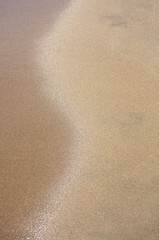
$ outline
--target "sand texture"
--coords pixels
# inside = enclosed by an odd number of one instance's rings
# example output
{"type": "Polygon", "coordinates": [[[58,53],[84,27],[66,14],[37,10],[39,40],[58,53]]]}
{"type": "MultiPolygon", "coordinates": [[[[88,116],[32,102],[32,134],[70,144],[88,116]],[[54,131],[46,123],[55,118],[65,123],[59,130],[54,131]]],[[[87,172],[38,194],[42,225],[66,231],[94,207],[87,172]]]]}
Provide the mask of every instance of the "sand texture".
{"type": "Polygon", "coordinates": [[[46,240],[159,240],[159,234],[159,119],[159,47],[159,2],[155,0],[77,0],[67,1],[61,0],[31,1],[5,0],[0,3],[0,239],[5,240],[39,239],[46,240]]]}

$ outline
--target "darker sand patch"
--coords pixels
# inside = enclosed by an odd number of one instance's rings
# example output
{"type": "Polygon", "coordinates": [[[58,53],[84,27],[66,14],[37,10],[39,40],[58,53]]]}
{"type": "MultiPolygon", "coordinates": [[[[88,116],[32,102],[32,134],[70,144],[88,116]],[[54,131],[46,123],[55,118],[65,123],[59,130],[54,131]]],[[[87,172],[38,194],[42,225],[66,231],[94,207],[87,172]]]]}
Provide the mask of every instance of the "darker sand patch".
{"type": "Polygon", "coordinates": [[[7,0],[0,3],[1,14],[0,33],[0,94],[1,98],[0,105],[0,197],[0,239],[26,239],[26,235],[31,240],[34,236],[34,228],[37,223],[34,218],[44,208],[47,203],[48,193],[48,188],[53,193],[68,163],[68,150],[72,141],[72,132],[67,117],[62,114],[56,102],[50,103],[41,91],[39,87],[43,80],[37,71],[36,64],[33,60],[34,54],[34,40],[42,36],[56,20],[60,13],[67,5],[68,1],[62,0],[53,1],[49,0],[45,1],[11,1],[7,0]],[[30,225],[32,228],[26,229],[25,222],[29,219],[31,219],[30,225]]]}

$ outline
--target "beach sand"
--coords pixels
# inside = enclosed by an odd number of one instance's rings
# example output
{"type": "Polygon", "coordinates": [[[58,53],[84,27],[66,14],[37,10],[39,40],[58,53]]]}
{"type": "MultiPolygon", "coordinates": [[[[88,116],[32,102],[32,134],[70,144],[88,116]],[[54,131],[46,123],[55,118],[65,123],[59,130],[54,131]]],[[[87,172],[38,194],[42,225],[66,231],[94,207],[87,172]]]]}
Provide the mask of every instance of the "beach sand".
{"type": "Polygon", "coordinates": [[[44,223],[43,214],[41,213],[50,201],[55,201],[55,193],[60,184],[59,182],[69,161],[69,150],[73,140],[73,136],[70,124],[67,117],[55,102],[49,101],[40,89],[40,85],[43,81],[41,75],[37,70],[37,64],[34,60],[36,39],[42,37],[57,20],[60,14],[68,6],[68,1],[13,1],[6,0],[0,3],[0,239],[33,239],[36,235],[37,224],[35,218],[44,223]]]}
{"type": "Polygon", "coordinates": [[[58,4],[49,0],[45,2],[37,2],[23,4],[17,1],[12,6],[9,0],[2,4],[5,11],[2,15],[0,47],[1,54],[0,73],[1,98],[0,109],[1,136],[0,140],[1,160],[1,181],[0,186],[1,202],[1,218],[0,226],[2,239],[91,240],[129,240],[157,240],[159,236],[158,220],[159,212],[158,204],[159,192],[159,165],[158,161],[159,123],[158,105],[159,101],[158,63],[159,49],[158,50],[159,5],[156,0],[149,2],[145,0],[132,1],[120,0],[76,0],[69,3],[62,1],[58,4]]]}

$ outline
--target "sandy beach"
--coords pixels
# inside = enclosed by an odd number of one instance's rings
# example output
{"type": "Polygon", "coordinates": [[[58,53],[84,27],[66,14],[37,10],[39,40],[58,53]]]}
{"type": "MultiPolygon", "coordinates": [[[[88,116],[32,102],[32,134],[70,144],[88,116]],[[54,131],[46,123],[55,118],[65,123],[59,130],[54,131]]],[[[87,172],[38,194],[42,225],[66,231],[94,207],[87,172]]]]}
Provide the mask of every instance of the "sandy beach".
{"type": "Polygon", "coordinates": [[[27,1],[21,2],[17,0],[13,2],[7,0],[0,5],[0,146],[0,239],[81,240],[159,240],[158,222],[159,218],[158,200],[159,196],[159,152],[158,148],[159,136],[159,115],[158,111],[159,97],[158,67],[159,59],[158,37],[159,21],[159,3],[155,0],[150,1],[142,0],[135,1],[115,0],[37,1],[27,1]]]}
{"type": "Polygon", "coordinates": [[[70,124],[65,116],[56,103],[48,100],[40,89],[40,85],[43,81],[41,75],[37,70],[37,64],[35,61],[35,41],[43,36],[57,20],[61,12],[67,7],[68,1],[22,1],[16,1],[2,1],[0,4],[0,19],[0,104],[0,180],[0,239],[33,239],[36,235],[37,224],[36,219],[40,217],[42,222],[44,222],[41,211],[45,208],[48,203],[47,199],[50,194],[53,195],[59,184],[59,180],[63,174],[69,160],[68,153],[73,138],[70,124]]]}

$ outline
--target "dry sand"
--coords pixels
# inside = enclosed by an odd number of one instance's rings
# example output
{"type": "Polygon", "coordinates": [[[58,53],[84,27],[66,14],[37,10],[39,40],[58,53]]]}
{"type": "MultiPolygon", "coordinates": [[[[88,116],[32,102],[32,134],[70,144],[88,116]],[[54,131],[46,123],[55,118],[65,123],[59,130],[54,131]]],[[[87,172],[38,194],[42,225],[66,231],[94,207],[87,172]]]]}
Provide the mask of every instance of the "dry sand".
{"type": "Polygon", "coordinates": [[[2,31],[0,40],[1,48],[0,68],[1,76],[0,86],[1,96],[1,113],[0,117],[1,129],[0,149],[1,153],[1,201],[1,219],[0,226],[2,239],[91,240],[159,240],[159,230],[158,226],[159,216],[158,200],[159,196],[159,152],[158,148],[159,136],[159,115],[158,111],[159,95],[158,68],[159,58],[158,38],[159,20],[159,3],[155,0],[150,1],[142,0],[135,1],[117,0],[79,0],[73,1],[68,5],[61,1],[53,2],[49,1],[38,3],[38,11],[36,2],[23,4],[17,1],[12,6],[9,1],[1,3],[3,11],[0,31],[2,31]]]}

